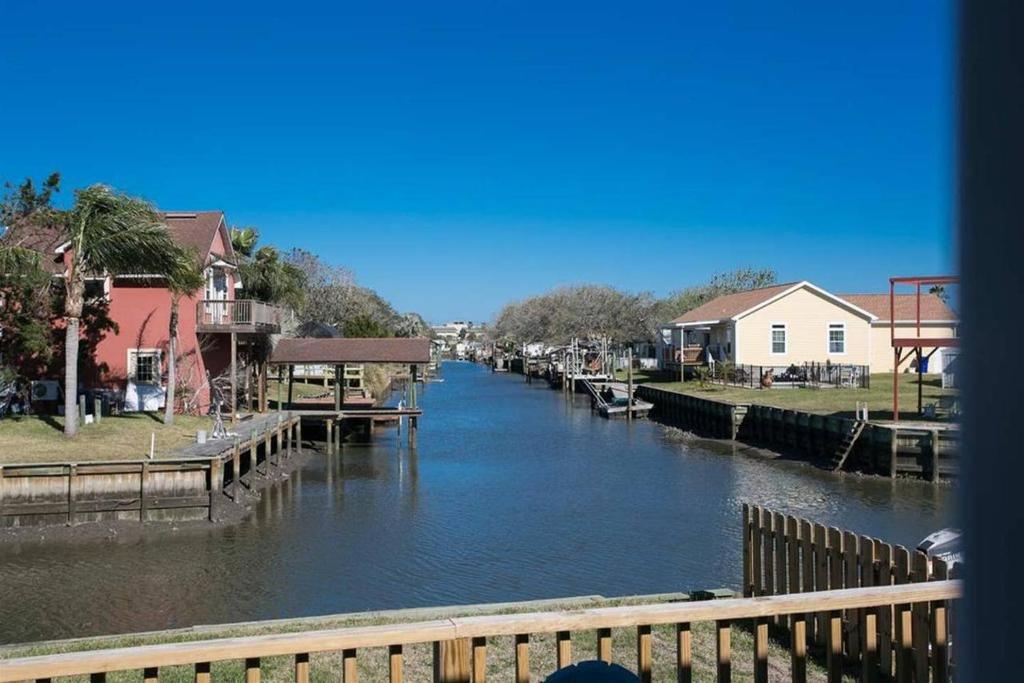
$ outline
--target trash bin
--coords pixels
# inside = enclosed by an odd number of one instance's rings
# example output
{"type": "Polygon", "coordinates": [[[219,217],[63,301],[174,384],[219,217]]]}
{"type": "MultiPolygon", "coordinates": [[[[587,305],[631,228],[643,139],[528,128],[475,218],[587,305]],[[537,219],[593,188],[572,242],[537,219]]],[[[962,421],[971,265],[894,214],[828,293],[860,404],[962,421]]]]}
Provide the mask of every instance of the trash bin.
{"type": "Polygon", "coordinates": [[[630,671],[616,664],[611,664],[601,661],[594,660],[581,662],[559,670],[548,676],[544,683],[637,683],[641,680],[630,671]]]}
{"type": "Polygon", "coordinates": [[[919,360],[919,371],[922,375],[928,373],[929,358],[922,356],[919,360]]]}

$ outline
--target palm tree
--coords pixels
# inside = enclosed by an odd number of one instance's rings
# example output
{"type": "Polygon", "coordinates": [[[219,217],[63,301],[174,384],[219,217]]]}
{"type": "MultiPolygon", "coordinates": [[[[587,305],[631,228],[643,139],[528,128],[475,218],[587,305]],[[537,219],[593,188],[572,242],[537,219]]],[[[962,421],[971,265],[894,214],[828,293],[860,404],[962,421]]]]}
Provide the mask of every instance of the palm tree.
{"type": "Polygon", "coordinates": [[[174,270],[166,277],[171,299],[168,336],[168,374],[164,424],[172,425],[174,417],[176,381],[177,340],[179,317],[179,305],[181,297],[193,294],[203,286],[204,282],[202,263],[194,253],[183,253],[174,270]]]}
{"type": "Polygon", "coordinates": [[[78,425],[76,406],[78,379],[78,359],[81,317],[84,303],[85,278],[91,273],[101,273],[113,276],[124,274],[147,274],[165,276],[171,274],[180,262],[182,251],[175,243],[154,207],[146,201],[123,194],[103,185],[94,185],[76,192],[75,204],[66,215],[67,244],[64,314],[65,322],[65,436],[76,436],[78,425]]]}

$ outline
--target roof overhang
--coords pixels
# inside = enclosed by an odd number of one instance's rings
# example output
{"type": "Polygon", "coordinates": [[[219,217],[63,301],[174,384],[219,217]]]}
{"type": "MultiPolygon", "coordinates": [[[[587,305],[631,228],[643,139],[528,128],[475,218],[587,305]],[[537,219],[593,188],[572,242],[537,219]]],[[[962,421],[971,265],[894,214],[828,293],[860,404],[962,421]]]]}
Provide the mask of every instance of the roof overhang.
{"type": "Polygon", "coordinates": [[[422,336],[421,338],[293,338],[281,339],[275,346],[269,362],[275,365],[307,365],[365,363],[386,363],[419,364],[429,363],[431,359],[430,348],[431,340],[422,336]]]}

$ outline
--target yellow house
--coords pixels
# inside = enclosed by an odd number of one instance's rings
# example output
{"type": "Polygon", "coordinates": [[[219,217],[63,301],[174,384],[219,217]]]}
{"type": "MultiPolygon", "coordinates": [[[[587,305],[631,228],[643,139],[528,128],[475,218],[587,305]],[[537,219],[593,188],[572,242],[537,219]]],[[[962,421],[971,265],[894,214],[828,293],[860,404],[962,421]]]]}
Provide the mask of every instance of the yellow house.
{"type": "MultiPolygon", "coordinates": [[[[662,326],[658,341],[663,369],[678,369],[680,359],[702,364],[709,359],[747,365],[785,367],[807,363],[826,363],[867,367],[871,373],[892,371],[894,358],[890,340],[889,295],[835,295],[805,280],[720,296],[662,326]]],[[[949,338],[955,336],[955,316],[936,295],[922,295],[922,336],[949,338]]],[[[898,295],[897,300],[897,329],[902,336],[916,336],[916,295],[898,295]],[[914,315],[907,319],[907,310],[914,310],[914,315]]]]}

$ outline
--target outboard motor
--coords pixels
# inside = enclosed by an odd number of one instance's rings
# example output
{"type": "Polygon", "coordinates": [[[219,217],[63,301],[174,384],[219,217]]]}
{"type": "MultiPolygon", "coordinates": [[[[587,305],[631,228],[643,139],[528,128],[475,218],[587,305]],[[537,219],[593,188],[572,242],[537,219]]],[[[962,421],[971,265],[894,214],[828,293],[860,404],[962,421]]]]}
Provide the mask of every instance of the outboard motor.
{"type": "Polygon", "coordinates": [[[929,559],[938,558],[946,562],[949,569],[962,563],[962,533],[959,529],[951,528],[944,528],[929,535],[919,543],[916,549],[928,555],[929,559]]]}

